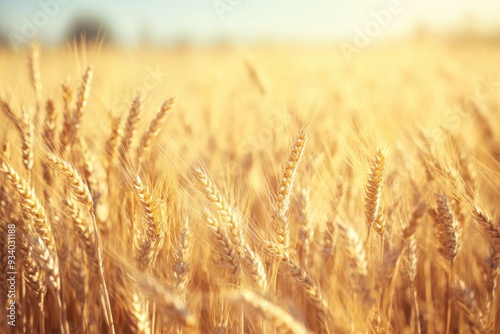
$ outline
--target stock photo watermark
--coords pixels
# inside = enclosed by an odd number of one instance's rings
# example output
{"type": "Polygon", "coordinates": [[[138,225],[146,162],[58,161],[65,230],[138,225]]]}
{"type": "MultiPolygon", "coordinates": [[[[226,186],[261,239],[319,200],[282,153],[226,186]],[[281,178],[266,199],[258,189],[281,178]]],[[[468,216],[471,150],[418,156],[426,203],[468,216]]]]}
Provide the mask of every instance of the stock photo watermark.
{"type": "Polygon", "coordinates": [[[374,39],[376,39],[382,32],[386,28],[393,22],[394,17],[401,13],[401,12],[404,7],[402,1],[398,0],[390,0],[383,9],[377,10],[373,10],[370,14],[370,20],[363,25],[354,27],[354,35],[351,43],[344,42],[339,45],[345,59],[350,63],[355,55],[358,55],[362,50],[370,45],[374,39]]]}
{"type": "MultiPolygon", "coordinates": [[[[269,126],[261,128],[258,133],[249,137],[237,147],[237,152],[239,156],[243,156],[251,154],[256,154],[263,150],[275,141],[275,133],[285,133],[290,119],[290,114],[281,112],[283,113],[275,113],[269,126]]],[[[214,173],[214,176],[221,178],[228,175],[237,175],[240,171],[241,166],[232,163],[229,168],[224,169],[214,173]]]]}
{"type": "Polygon", "coordinates": [[[61,12],[62,8],[73,0],[42,0],[38,2],[39,10],[29,16],[23,16],[21,19],[21,27],[19,32],[9,32],[7,36],[12,48],[17,52],[23,46],[27,45],[38,36],[39,32],[49,24],[50,20],[56,17],[61,12]]]}
{"type": "Polygon", "coordinates": [[[212,4],[214,9],[221,20],[223,20],[226,18],[227,14],[232,12],[240,5],[249,0],[214,0],[212,4]]]}
{"type": "Polygon", "coordinates": [[[435,130],[433,134],[436,138],[440,138],[445,135],[445,130],[451,131],[455,130],[462,125],[467,118],[471,116],[471,109],[480,104],[500,91],[500,80],[491,74],[490,75],[481,77],[476,85],[472,94],[467,96],[467,97],[464,101],[463,105],[457,104],[452,105],[446,113],[444,119],[439,128],[435,130]]]}
{"type": "Polygon", "coordinates": [[[16,228],[15,224],[8,224],[7,227],[7,266],[6,271],[7,279],[6,277],[7,285],[7,322],[9,326],[15,327],[16,323],[16,276],[17,275],[16,268],[16,228]]]}
{"type": "MultiPolygon", "coordinates": [[[[132,87],[131,91],[141,96],[141,100],[144,100],[149,94],[160,86],[171,73],[162,70],[159,65],[154,65],[156,67],[148,66],[144,69],[146,73],[142,79],[138,84],[132,87]]],[[[126,99],[121,99],[121,98],[112,104],[112,111],[121,110],[128,110],[130,107],[132,102],[126,99]]],[[[107,131],[110,127],[110,120],[104,117],[100,122],[101,129],[95,132],[97,136],[99,131],[107,131]]]]}

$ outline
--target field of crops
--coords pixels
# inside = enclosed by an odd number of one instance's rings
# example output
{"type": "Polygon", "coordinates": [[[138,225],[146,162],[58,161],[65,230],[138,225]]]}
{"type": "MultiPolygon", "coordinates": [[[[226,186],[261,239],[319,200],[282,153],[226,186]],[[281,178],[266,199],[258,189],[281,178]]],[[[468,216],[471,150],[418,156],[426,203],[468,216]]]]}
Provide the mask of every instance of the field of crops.
{"type": "Polygon", "coordinates": [[[429,40],[415,40],[366,48],[347,60],[338,46],[288,46],[148,48],[125,50],[96,44],[55,50],[34,45],[18,53],[0,48],[0,300],[3,310],[0,333],[496,333],[500,327],[499,271],[500,256],[500,45],[475,41],[446,43],[429,40]]]}

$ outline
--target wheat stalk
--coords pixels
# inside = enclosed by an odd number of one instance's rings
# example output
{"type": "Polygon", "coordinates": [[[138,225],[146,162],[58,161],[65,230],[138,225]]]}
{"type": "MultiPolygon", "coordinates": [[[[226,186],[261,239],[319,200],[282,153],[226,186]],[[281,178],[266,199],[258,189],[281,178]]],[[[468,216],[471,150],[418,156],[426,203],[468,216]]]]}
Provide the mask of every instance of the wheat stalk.
{"type": "Polygon", "coordinates": [[[134,99],[127,118],[122,139],[120,145],[120,161],[123,163],[125,160],[126,155],[130,147],[132,140],[135,135],[137,123],[139,121],[141,113],[141,98],[138,94],[134,99]]]}
{"type": "Polygon", "coordinates": [[[496,282],[500,272],[500,228],[499,224],[494,222],[487,213],[484,212],[476,205],[473,209],[472,213],[475,220],[481,227],[485,233],[486,233],[491,244],[490,251],[490,255],[487,260],[488,269],[487,274],[488,297],[486,301],[486,311],[491,321],[494,322],[492,310],[494,310],[492,301],[496,300],[497,292],[497,284],[496,282]]]}
{"type": "Polygon", "coordinates": [[[143,135],[141,139],[140,144],[138,148],[138,154],[139,158],[143,159],[144,154],[148,151],[153,141],[159,134],[164,123],[165,123],[166,119],[167,112],[171,109],[174,102],[174,98],[170,98],[164,102],[158,111],[155,115],[149,126],[147,131],[143,135]]]}
{"type": "Polygon", "coordinates": [[[267,277],[261,259],[251,248],[246,241],[241,227],[242,223],[236,219],[236,215],[216,186],[200,168],[195,168],[195,174],[198,181],[197,185],[209,201],[211,205],[221,218],[223,223],[227,226],[229,233],[230,240],[234,246],[238,256],[243,259],[243,268],[250,276],[255,285],[263,291],[267,288],[267,277]]]}
{"type": "Polygon", "coordinates": [[[73,113],[72,120],[70,135],[70,142],[72,142],[78,138],[78,132],[83,115],[88,103],[88,99],[90,94],[90,88],[93,76],[93,66],[91,65],[87,67],[87,68],[83,76],[81,85],[78,92],[75,109],[73,113]]]}
{"type": "MultiPolygon", "coordinates": [[[[460,227],[449,208],[447,196],[441,193],[442,194],[437,194],[437,210],[433,209],[429,211],[430,214],[433,219],[439,243],[438,250],[450,263],[453,270],[453,264],[461,245],[460,240],[460,227]]],[[[447,306],[446,329],[446,333],[449,333],[451,321],[451,274],[447,272],[447,306]]]]}
{"type": "Polygon", "coordinates": [[[254,63],[246,59],[245,62],[245,66],[250,77],[250,78],[257,88],[262,95],[266,95],[267,90],[263,80],[261,76],[259,75],[254,63]]]}
{"type": "Polygon", "coordinates": [[[61,87],[62,91],[63,105],[64,109],[63,110],[63,123],[61,132],[59,136],[60,141],[59,152],[61,154],[63,153],[66,147],[70,140],[70,136],[72,129],[72,116],[71,112],[72,94],[72,90],[68,83],[64,82],[61,87]]]}
{"type": "Polygon", "coordinates": [[[53,233],[44,209],[39,200],[35,192],[28,184],[13,168],[7,161],[1,161],[1,170],[21,198],[22,207],[27,214],[34,222],[34,232],[29,227],[28,230],[32,235],[36,233],[44,242],[50,253],[56,254],[56,244],[53,233]]]}
{"type": "Polygon", "coordinates": [[[23,237],[24,240],[20,243],[19,251],[22,257],[23,261],[23,265],[24,277],[33,294],[38,301],[41,312],[43,309],[43,302],[47,289],[45,282],[45,272],[40,270],[40,268],[33,258],[33,247],[28,244],[27,239],[28,235],[25,231],[23,237]]]}
{"type": "MultiPolygon", "coordinates": [[[[55,147],[55,140],[56,120],[56,116],[54,104],[53,100],[49,98],[46,103],[46,115],[44,123],[42,138],[45,145],[49,150],[54,151],[55,147]]],[[[43,177],[47,185],[47,186],[51,186],[53,180],[52,176],[51,171],[45,162],[42,164],[43,168],[43,177]]],[[[47,190],[44,194],[48,195],[47,190]]]]}
{"type": "Polygon", "coordinates": [[[327,220],[325,224],[326,229],[325,230],[323,234],[323,245],[322,257],[323,263],[326,263],[331,256],[333,255],[336,239],[336,232],[335,225],[337,225],[330,220],[327,220]]]}
{"type": "Polygon", "coordinates": [[[297,244],[298,252],[298,256],[302,265],[307,264],[310,256],[310,244],[313,238],[314,232],[311,222],[310,194],[310,188],[303,188],[299,193],[297,201],[298,219],[299,228],[298,231],[298,240],[297,244]]]}
{"type": "Polygon", "coordinates": [[[29,58],[28,66],[29,64],[30,82],[32,87],[34,91],[37,98],[38,104],[41,100],[42,94],[42,87],[40,69],[39,60],[39,56],[40,52],[38,44],[31,44],[29,48],[29,58]]]}
{"type": "Polygon", "coordinates": [[[70,199],[65,199],[64,201],[68,209],[71,218],[72,224],[77,233],[79,242],[80,242],[88,257],[91,262],[94,269],[94,272],[98,272],[99,262],[99,258],[97,254],[95,235],[96,232],[92,230],[92,227],[82,215],[76,204],[70,199]]]}
{"type": "Polygon", "coordinates": [[[375,156],[375,160],[371,163],[370,172],[367,184],[365,188],[365,222],[368,228],[367,242],[369,242],[371,228],[376,224],[376,231],[382,235],[385,228],[385,223],[381,213],[381,198],[382,184],[385,167],[385,157],[382,151],[378,150],[375,156]]]}
{"type": "Polygon", "coordinates": [[[94,243],[93,247],[96,251],[99,266],[98,266],[102,289],[102,301],[109,330],[114,334],[114,326],[112,313],[104,273],[104,268],[97,225],[93,209],[93,202],[88,188],[82,180],[78,173],[70,164],[53,154],[49,153],[47,158],[53,168],[65,178],[70,190],[77,198],[81,202],[85,205],[92,218],[93,226],[94,243]]]}
{"type": "Polygon", "coordinates": [[[28,180],[30,177],[31,171],[33,167],[34,163],[33,143],[34,137],[34,126],[30,119],[30,116],[26,108],[22,107],[21,130],[22,148],[23,164],[28,174],[28,180]]]}
{"type": "Polygon", "coordinates": [[[286,163],[278,188],[277,195],[277,200],[273,209],[272,218],[272,227],[274,231],[277,244],[284,248],[285,253],[289,251],[290,237],[290,228],[288,220],[288,213],[290,206],[290,202],[297,169],[300,163],[305,146],[307,141],[305,131],[301,129],[297,138],[293,146],[287,162],[286,163]]]}
{"type": "Polygon", "coordinates": [[[429,212],[434,222],[434,226],[436,230],[439,243],[438,248],[439,252],[452,264],[458,253],[460,246],[460,227],[458,223],[454,218],[448,204],[448,200],[446,195],[441,193],[436,195],[437,199],[437,209],[431,209],[429,212]]]}
{"type": "Polygon", "coordinates": [[[220,225],[210,212],[204,212],[205,217],[205,221],[209,230],[211,239],[217,254],[216,259],[217,264],[228,271],[228,272],[234,279],[238,280],[240,271],[240,260],[234,246],[226,232],[220,225]]]}
{"type": "Polygon", "coordinates": [[[191,272],[190,267],[191,253],[192,247],[192,235],[190,225],[187,217],[182,227],[180,233],[178,240],[177,246],[175,248],[174,253],[175,261],[173,265],[173,279],[175,287],[179,293],[185,294],[188,281],[190,277],[191,272]]]}
{"type": "Polygon", "coordinates": [[[113,164],[113,160],[116,153],[117,146],[120,140],[123,135],[123,131],[121,128],[121,121],[120,117],[113,117],[111,123],[111,133],[107,140],[104,148],[104,152],[107,158],[108,164],[108,174],[113,164]]]}
{"type": "Polygon", "coordinates": [[[402,235],[403,239],[407,244],[406,255],[403,261],[409,281],[413,285],[415,281],[417,272],[417,265],[418,259],[416,237],[416,231],[420,220],[425,213],[426,207],[425,202],[418,202],[415,209],[412,213],[409,222],[408,226],[403,230],[402,235]]]}
{"type": "Polygon", "coordinates": [[[92,197],[88,188],[86,184],[82,180],[78,172],[67,162],[63,160],[54,154],[50,153],[47,156],[47,158],[53,168],[60,174],[64,177],[68,185],[70,190],[77,198],[81,202],[86,205],[88,211],[92,213],[93,211],[93,202],[92,197]]]}
{"type": "Polygon", "coordinates": [[[130,306],[130,315],[134,318],[129,329],[134,333],[147,334],[151,333],[150,322],[148,318],[147,310],[145,308],[144,303],[136,292],[129,292],[127,297],[127,301],[130,306]]]}
{"type": "Polygon", "coordinates": [[[136,247],[135,252],[136,265],[140,270],[145,271],[151,269],[154,264],[156,257],[161,249],[162,230],[156,208],[153,202],[151,193],[148,187],[144,185],[140,177],[138,175],[134,183],[135,193],[140,203],[143,210],[144,218],[143,220],[146,228],[144,236],[140,238],[139,243],[136,247]]]}
{"type": "Polygon", "coordinates": [[[473,210],[473,216],[476,221],[482,228],[489,238],[495,248],[497,252],[500,252],[500,226],[491,219],[488,214],[483,212],[478,206],[475,206],[473,210]]]}

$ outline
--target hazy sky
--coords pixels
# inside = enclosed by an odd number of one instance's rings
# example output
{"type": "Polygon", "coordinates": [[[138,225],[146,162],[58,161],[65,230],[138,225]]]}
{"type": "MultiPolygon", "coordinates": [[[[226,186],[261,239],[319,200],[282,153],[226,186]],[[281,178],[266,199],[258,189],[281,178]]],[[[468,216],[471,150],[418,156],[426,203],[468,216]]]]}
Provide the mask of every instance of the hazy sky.
{"type": "Polygon", "coordinates": [[[44,41],[55,42],[62,40],[65,30],[76,17],[83,15],[97,16],[111,27],[113,36],[122,42],[135,43],[144,35],[153,41],[162,41],[183,38],[191,38],[198,41],[208,41],[222,39],[245,40],[273,40],[293,39],[298,40],[352,39],[356,28],[363,29],[374,20],[373,11],[383,10],[393,5],[399,8],[391,16],[376,37],[381,39],[410,33],[415,25],[423,23],[433,29],[464,29],[468,22],[473,23],[477,30],[487,31],[493,29],[500,31],[500,0],[494,0],[367,0],[363,1],[335,0],[223,0],[219,1],[207,0],[106,0],[0,0],[0,29],[22,36],[23,27],[31,23],[38,24],[36,37],[44,41]]]}

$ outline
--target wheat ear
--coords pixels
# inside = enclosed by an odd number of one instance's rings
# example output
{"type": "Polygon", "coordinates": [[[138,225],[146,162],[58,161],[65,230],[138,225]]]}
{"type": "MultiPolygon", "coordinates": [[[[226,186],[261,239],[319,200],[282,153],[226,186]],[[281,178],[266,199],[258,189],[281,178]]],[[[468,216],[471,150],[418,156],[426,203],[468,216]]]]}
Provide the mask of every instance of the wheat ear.
{"type": "Polygon", "coordinates": [[[8,162],[2,161],[1,166],[1,170],[4,174],[21,198],[23,208],[30,218],[33,220],[36,233],[44,242],[50,253],[56,254],[56,244],[53,233],[44,209],[39,200],[35,192],[28,184],[13,168],[8,162]]]}
{"type": "Polygon", "coordinates": [[[349,267],[350,271],[349,276],[354,289],[363,302],[369,304],[372,302],[370,285],[370,281],[368,279],[368,264],[365,250],[357,232],[353,229],[342,224],[336,224],[337,228],[349,261],[349,267]]]}
{"type": "Polygon", "coordinates": [[[147,131],[142,136],[138,150],[138,156],[142,159],[144,154],[149,150],[153,141],[159,134],[164,123],[165,123],[166,119],[167,112],[171,109],[174,102],[174,98],[170,98],[164,102],[154,117],[149,126],[147,131]]]}
{"type": "MultiPolygon", "coordinates": [[[[439,243],[438,249],[445,259],[449,261],[451,265],[451,270],[453,270],[454,261],[458,253],[460,246],[460,227],[453,215],[448,205],[448,200],[446,194],[437,194],[437,209],[433,209],[429,211],[430,214],[433,219],[439,243]]],[[[450,330],[451,320],[451,274],[449,271],[446,276],[447,286],[447,299],[446,334],[448,334],[450,330]]]]}
{"type": "Polygon", "coordinates": [[[190,275],[190,261],[192,245],[192,236],[190,224],[188,219],[186,218],[185,222],[181,228],[180,233],[177,244],[175,248],[174,253],[175,261],[173,265],[173,277],[174,285],[178,293],[183,295],[186,293],[186,289],[190,275]]]}
{"type": "Polygon", "coordinates": [[[45,273],[46,280],[46,284],[53,289],[53,291],[59,292],[61,288],[61,282],[58,263],[57,259],[43,241],[41,238],[31,237],[29,243],[32,247],[32,255],[38,265],[42,268],[45,273]]]}
{"type": "Polygon", "coordinates": [[[34,126],[30,119],[30,115],[26,108],[22,107],[21,129],[22,149],[23,164],[28,174],[28,180],[30,177],[31,171],[33,167],[34,163],[33,143],[34,137],[34,126]]]}
{"type": "Polygon", "coordinates": [[[69,187],[71,192],[76,196],[79,201],[86,205],[89,212],[93,212],[93,204],[92,197],[88,188],[80,176],[78,172],[74,169],[72,165],[53,154],[49,153],[47,157],[52,167],[60,174],[64,177],[69,187]]]}
{"type": "Polygon", "coordinates": [[[283,248],[285,252],[289,252],[290,236],[290,228],[288,220],[288,211],[289,211],[293,185],[295,180],[297,169],[300,163],[307,140],[305,130],[300,130],[297,138],[293,146],[279,183],[277,194],[277,200],[273,209],[272,218],[272,227],[275,233],[274,237],[276,240],[278,245],[283,248]]]}
{"type": "Polygon", "coordinates": [[[104,151],[107,158],[108,164],[108,174],[113,164],[113,160],[116,153],[117,146],[123,134],[123,130],[121,128],[121,121],[120,117],[113,117],[111,127],[111,133],[108,138],[105,145],[104,151]]]}
{"type": "Polygon", "coordinates": [[[195,174],[198,181],[197,185],[209,201],[211,205],[221,218],[223,222],[227,227],[232,244],[235,246],[238,256],[243,259],[243,268],[250,276],[255,285],[261,289],[261,291],[265,291],[267,287],[267,277],[261,259],[251,248],[246,241],[241,226],[241,222],[237,220],[235,214],[216,186],[200,168],[195,168],[195,174]]]}
{"type": "Polygon", "coordinates": [[[416,207],[411,216],[408,226],[404,229],[402,233],[403,241],[407,243],[406,255],[403,261],[406,273],[411,284],[414,284],[416,278],[418,257],[417,256],[416,231],[420,221],[421,217],[425,214],[426,206],[424,202],[419,202],[416,207]]]}
{"type": "Polygon", "coordinates": [[[23,239],[20,244],[19,251],[22,256],[23,260],[23,265],[24,277],[27,283],[27,284],[38,301],[41,309],[43,308],[43,300],[47,290],[47,287],[45,281],[45,272],[41,270],[37,263],[33,257],[33,248],[28,242],[29,234],[25,231],[23,231],[23,239]]]}
{"type": "Polygon", "coordinates": [[[70,141],[72,142],[78,137],[77,133],[79,129],[81,123],[82,117],[87,106],[90,93],[90,89],[93,76],[93,66],[91,65],[87,67],[87,68],[83,76],[81,85],[79,90],[77,99],[75,109],[73,113],[71,129],[70,137],[70,141]]]}
{"type": "Polygon", "coordinates": [[[48,98],[46,102],[46,106],[45,108],[46,112],[46,116],[44,121],[44,125],[42,137],[44,143],[49,149],[54,150],[54,145],[56,126],[56,119],[57,115],[55,109],[54,101],[52,98],[48,98]]]}
{"type": "Polygon", "coordinates": [[[298,243],[297,241],[298,256],[302,265],[307,265],[309,256],[310,248],[310,244],[313,238],[314,231],[312,227],[311,219],[310,196],[310,188],[303,188],[300,192],[297,200],[298,222],[299,226],[298,231],[298,243]]]}
{"type": "Polygon", "coordinates": [[[95,232],[82,215],[76,204],[70,199],[65,199],[64,201],[69,211],[73,225],[73,226],[77,233],[79,242],[80,242],[88,257],[91,262],[94,269],[94,272],[98,272],[99,262],[99,258],[97,254],[96,244],[95,237],[95,232]]]}
{"type": "Polygon", "coordinates": [[[129,149],[136,131],[137,122],[139,121],[141,112],[141,98],[138,94],[134,99],[127,118],[122,139],[121,138],[120,153],[120,161],[124,162],[127,153],[129,149]]]}
{"type": "Polygon", "coordinates": [[[84,204],[92,218],[94,234],[94,248],[96,251],[99,265],[98,269],[102,287],[102,294],[101,298],[105,312],[106,319],[110,332],[114,333],[114,327],[113,318],[111,310],[104,272],[103,258],[101,250],[97,225],[93,209],[93,201],[89,190],[78,173],[70,164],[53,154],[49,153],[47,158],[51,165],[59,174],[63,176],[67,183],[71,192],[76,196],[78,200],[84,204]]]}
{"type": "Polygon", "coordinates": [[[243,263],[243,267],[250,277],[252,281],[262,292],[266,292],[268,287],[268,283],[265,269],[261,259],[252,249],[248,244],[245,244],[243,250],[244,254],[243,263]]]}
{"type": "Polygon", "coordinates": [[[139,244],[135,250],[135,258],[137,267],[143,271],[150,270],[154,264],[156,257],[160,250],[162,235],[162,229],[159,222],[156,207],[155,207],[151,193],[148,187],[144,185],[140,177],[138,175],[134,183],[135,193],[140,203],[143,210],[144,217],[143,221],[146,228],[144,237],[140,238],[139,244]]]}
{"type": "MultiPolygon", "coordinates": [[[[49,98],[46,103],[46,117],[45,117],[43,130],[42,139],[45,145],[49,150],[54,151],[55,147],[55,140],[56,120],[56,116],[54,104],[53,100],[49,98]]],[[[46,183],[49,187],[52,183],[53,179],[50,169],[45,162],[42,164],[43,172],[43,177],[46,183]]],[[[46,191],[45,194],[49,194],[46,191]]]]}
{"type": "MultiPolygon", "coordinates": [[[[239,247],[244,243],[245,243],[244,238],[240,224],[236,220],[232,208],[228,204],[216,186],[202,170],[196,167],[195,172],[198,182],[198,186],[212,206],[222,219],[222,220],[228,228],[232,243],[239,247]]],[[[238,252],[241,256],[241,250],[238,249],[238,252]]]]}
{"type": "Polygon", "coordinates": [[[488,214],[484,212],[476,205],[473,210],[473,216],[476,221],[482,228],[489,238],[497,252],[499,252],[500,257],[500,226],[492,220],[488,214]]]}
{"type": "Polygon", "coordinates": [[[57,300],[57,305],[59,312],[60,328],[63,333],[69,333],[68,322],[67,324],[65,307],[61,295],[61,284],[60,269],[57,257],[47,246],[42,239],[35,237],[29,239],[29,243],[32,247],[32,254],[35,261],[45,273],[46,282],[47,286],[51,287],[53,290],[57,300]]]}
{"type": "Polygon", "coordinates": [[[448,199],[446,195],[441,193],[436,195],[437,199],[437,209],[433,209],[429,211],[430,214],[433,219],[439,243],[438,250],[450,263],[453,263],[458,253],[460,246],[460,227],[457,221],[453,216],[448,204],[448,199]]]}
{"type": "Polygon", "coordinates": [[[497,284],[496,282],[500,272],[500,226],[492,220],[488,214],[484,212],[477,206],[475,206],[472,213],[474,218],[488,236],[489,240],[491,244],[490,249],[490,254],[487,260],[488,270],[487,274],[488,282],[488,289],[489,295],[486,304],[486,311],[488,312],[488,316],[491,317],[493,309],[492,301],[496,300],[497,292],[497,284]]]}
{"type": "Polygon", "coordinates": [[[365,222],[368,228],[367,244],[369,242],[371,230],[375,222],[377,224],[377,232],[383,232],[385,228],[385,224],[381,215],[381,199],[382,181],[385,168],[385,157],[382,151],[378,150],[375,156],[375,160],[371,163],[370,172],[367,184],[365,188],[365,222]]]}
{"type": "Polygon", "coordinates": [[[71,107],[72,101],[73,95],[72,97],[73,92],[69,84],[65,82],[61,85],[63,104],[63,123],[60,135],[59,136],[60,144],[59,149],[59,153],[62,154],[70,140],[70,136],[72,129],[72,120],[71,107]]]}
{"type": "Polygon", "coordinates": [[[417,245],[416,233],[421,217],[425,214],[426,206],[423,201],[418,202],[414,211],[413,212],[408,225],[403,231],[403,240],[406,244],[406,248],[403,260],[403,266],[409,282],[409,288],[413,298],[415,314],[414,319],[415,317],[416,330],[418,334],[421,334],[420,313],[418,302],[417,290],[415,286],[417,271],[418,260],[417,245]]]}
{"type": "Polygon", "coordinates": [[[265,95],[267,90],[253,62],[252,62],[247,59],[246,61],[245,59],[245,66],[252,82],[258,88],[259,92],[263,95],[265,95]]]}
{"type": "Polygon", "coordinates": [[[240,260],[234,246],[226,232],[220,225],[218,221],[215,219],[211,213],[205,211],[205,221],[209,230],[211,239],[216,251],[216,262],[223,268],[236,280],[238,280],[240,271],[240,260]]]}
{"type": "Polygon", "coordinates": [[[40,69],[39,62],[39,58],[40,52],[38,44],[31,44],[29,48],[29,53],[28,64],[30,76],[30,82],[33,89],[37,98],[38,104],[41,100],[42,94],[42,87],[40,69]]]}
{"type": "Polygon", "coordinates": [[[327,220],[325,224],[326,229],[323,233],[323,242],[322,249],[323,247],[322,256],[323,263],[326,263],[331,256],[333,255],[336,239],[336,230],[335,225],[337,225],[330,220],[327,220]]]}

